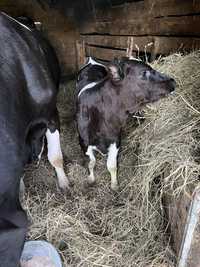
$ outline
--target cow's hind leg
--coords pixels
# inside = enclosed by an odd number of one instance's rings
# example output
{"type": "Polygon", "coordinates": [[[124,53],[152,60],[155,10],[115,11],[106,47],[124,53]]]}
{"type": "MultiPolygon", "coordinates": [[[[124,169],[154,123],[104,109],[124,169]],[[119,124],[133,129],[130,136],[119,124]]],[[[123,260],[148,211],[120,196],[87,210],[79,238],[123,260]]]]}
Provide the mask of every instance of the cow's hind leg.
{"type": "Polygon", "coordinates": [[[57,175],[59,187],[63,190],[69,188],[69,181],[66,175],[65,174],[63,166],[63,157],[60,144],[60,134],[58,128],[59,130],[59,119],[57,109],[54,115],[54,116],[47,128],[46,134],[47,142],[48,155],[48,159],[51,164],[55,169],[57,175]]]}
{"type": "Polygon", "coordinates": [[[60,144],[60,135],[58,130],[56,129],[53,130],[55,131],[52,131],[48,128],[46,132],[47,143],[48,153],[48,159],[52,166],[54,167],[57,174],[58,182],[59,187],[63,190],[64,190],[67,188],[69,188],[69,181],[65,174],[63,166],[63,157],[60,144]]]}
{"type": "Polygon", "coordinates": [[[60,132],[59,134],[60,124],[59,117],[57,109],[55,109],[55,111],[47,127],[46,136],[47,140],[48,158],[48,159],[51,164],[55,169],[57,175],[58,183],[59,187],[63,190],[69,188],[69,181],[65,174],[63,166],[63,157],[61,149],[60,140],[60,132]]]}
{"type": "Polygon", "coordinates": [[[111,189],[115,191],[119,190],[118,189],[117,172],[117,158],[119,149],[117,148],[116,143],[114,143],[110,145],[108,149],[107,167],[107,168],[111,176],[111,189]]]}
{"type": "Polygon", "coordinates": [[[88,180],[89,184],[93,184],[95,183],[94,168],[96,163],[96,159],[94,153],[94,147],[92,146],[88,146],[86,153],[86,154],[89,158],[88,169],[89,169],[89,173],[88,180]]]}

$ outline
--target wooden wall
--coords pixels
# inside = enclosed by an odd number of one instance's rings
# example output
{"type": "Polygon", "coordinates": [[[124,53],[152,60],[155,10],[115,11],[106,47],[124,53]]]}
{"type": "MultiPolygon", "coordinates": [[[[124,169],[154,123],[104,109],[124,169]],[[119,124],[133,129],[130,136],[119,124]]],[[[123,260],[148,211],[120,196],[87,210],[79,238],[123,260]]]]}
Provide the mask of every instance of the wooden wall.
{"type": "Polygon", "coordinates": [[[115,57],[120,56],[125,56],[127,48],[131,43],[133,50],[133,56],[141,56],[148,55],[149,59],[151,60],[160,55],[167,55],[174,52],[181,51],[189,51],[200,48],[200,0],[143,0],[124,4],[120,6],[110,6],[106,5],[102,8],[95,6],[95,1],[93,1],[93,7],[82,20],[78,21],[67,16],[62,10],[51,8],[44,1],[28,0],[0,0],[0,10],[4,11],[11,15],[16,16],[24,14],[29,16],[36,20],[41,21],[43,25],[43,31],[50,40],[57,52],[61,65],[63,76],[67,76],[77,71],[80,66],[84,63],[85,57],[91,55],[103,60],[111,60],[115,57]]]}
{"type": "Polygon", "coordinates": [[[111,59],[115,56],[125,56],[130,37],[133,43],[133,56],[137,56],[138,51],[139,49],[141,55],[148,52],[152,61],[158,54],[166,55],[178,51],[189,51],[200,48],[200,0],[143,0],[143,1],[128,3],[120,6],[116,6],[99,10],[94,10],[89,21],[81,25],[80,30],[80,39],[79,43],[81,43],[86,56],[91,55],[101,59],[111,59]]]}
{"type": "Polygon", "coordinates": [[[34,0],[0,0],[0,10],[5,12],[13,16],[27,15],[34,19],[34,21],[40,21],[42,24],[42,28],[43,32],[50,41],[57,53],[60,63],[62,71],[62,76],[69,76],[74,73],[77,69],[76,41],[78,37],[78,33],[75,26],[73,22],[71,21],[59,11],[51,8],[45,3],[40,4],[34,0]]]}

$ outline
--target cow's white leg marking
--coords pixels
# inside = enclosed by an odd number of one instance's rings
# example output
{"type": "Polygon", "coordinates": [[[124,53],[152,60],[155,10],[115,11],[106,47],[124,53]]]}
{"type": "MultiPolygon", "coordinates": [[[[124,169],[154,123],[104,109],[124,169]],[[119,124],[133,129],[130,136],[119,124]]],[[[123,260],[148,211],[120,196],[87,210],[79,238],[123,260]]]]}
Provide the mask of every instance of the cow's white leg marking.
{"type": "Polygon", "coordinates": [[[42,142],[42,147],[40,152],[38,156],[37,167],[39,165],[43,151],[44,151],[44,136],[42,142]]]}
{"type": "Polygon", "coordinates": [[[88,167],[89,171],[88,182],[91,184],[95,182],[94,172],[94,168],[96,163],[96,161],[93,150],[96,148],[93,146],[88,146],[86,153],[87,156],[89,156],[89,162],[88,167]]]}
{"type": "Polygon", "coordinates": [[[25,185],[23,180],[23,176],[20,180],[19,190],[20,196],[21,197],[23,198],[25,194],[25,185]]]}
{"type": "Polygon", "coordinates": [[[110,145],[108,149],[107,167],[107,168],[111,176],[111,186],[112,190],[118,190],[117,172],[117,157],[119,149],[117,148],[116,143],[114,143],[110,145]]]}
{"type": "Polygon", "coordinates": [[[65,189],[69,187],[69,183],[68,179],[65,174],[63,167],[63,157],[60,144],[60,135],[58,130],[52,133],[51,132],[48,128],[46,132],[46,133],[48,152],[48,159],[52,166],[54,167],[57,174],[58,182],[59,186],[61,189],[65,189]]]}

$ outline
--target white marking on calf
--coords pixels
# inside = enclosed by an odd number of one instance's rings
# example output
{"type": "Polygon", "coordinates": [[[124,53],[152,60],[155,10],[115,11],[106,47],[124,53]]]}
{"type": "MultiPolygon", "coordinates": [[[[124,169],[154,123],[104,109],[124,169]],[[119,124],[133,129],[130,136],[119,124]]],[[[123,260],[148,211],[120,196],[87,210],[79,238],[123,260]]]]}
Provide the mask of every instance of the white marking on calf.
{"type": "Polygon", "coordinates": [[[48,152],[48,159],[52,166],[54,167],[57,174],[58,182],[59,186],[61,189],[65,189],[69,187],[69,183],[68,179],[65,174],[63,167],[63,157],[60,144],[60,135],[58,130],[52,133],[51,132],[48,128],[46,132],[46,133],[48,152]]]}
{"type": "Polygon", "coordinates": [[[108,149],[107,167],[107,168],[111,176],[111,188],[116,191],[118,189],[117,172],[117,157],[119,149],[117,148],[116,143],[114,143],[110,145],[108,149]]]}
{"type": "Polygon", "coordinates": [[[3,11],[2,13],[10,19],[14,21],[22,26],[28,30],[31,31],[31,29],[25,25],[21,23],[12,17],[11,17],[5,13],[3,11]]]}
{"type": "Polygon", "coordinates": [[[88,60],[87,66],[89,64],[103,66],[105,68],[106,68],[105,65],[102,64],[96,61],[91,57],[89,57],[89,62],[88,60]]]}
{"type": "Polygon", "coordinates": [[[103,67],[106,68],[106,66],[96,61],[91,57],[89,57],[87,62],[85,62],[87,63],[83,65],[80,69],[81,70],[86,67],[86,66],[90,64],[94,65],[98,65],[103,67]]]}
{"type": "Polygon", "coordinates": [[[85,91],[93,87],[100,82],[93,82],[91,83],[90,83],[83,87],[80,91],[78,95],[79,98],[81,94],[85,91]]]}
{"type": "Polygon", "coordinates": [[[96,150],[96,146],[88,146],[86,153],[87,156],[89,156],[89,162],[88,167],[89,171],[88,182],[91,184],[95,182],[94,172],[94,168],[96,163],[96,159],[94,155],[93,150],[96,150]]]}

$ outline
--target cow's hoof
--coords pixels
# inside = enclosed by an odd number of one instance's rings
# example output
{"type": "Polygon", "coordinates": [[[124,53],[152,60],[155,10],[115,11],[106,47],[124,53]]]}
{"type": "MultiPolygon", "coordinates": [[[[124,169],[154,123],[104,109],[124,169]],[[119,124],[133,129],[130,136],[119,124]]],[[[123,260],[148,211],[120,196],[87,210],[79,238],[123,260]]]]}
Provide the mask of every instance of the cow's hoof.
{"type": "Polygon", "coordinates": [[[119,191],[119,185],[117,184],[111,184],[111,189],[115,192],[119,191]]]}
{"type": "Polygon", "coordinates": [[[61,182],[59,182],[58,187],[59,187],[59,191],[63,192],[64,193],[69,192],[72,186],[72,184],[73,183],[69,182],[69,180],[65,180],[61,182]]]}
{"type": "Polygon", "coordinates": [[[95,186],[96,182],[97,181],[93,180],[95,181],[87,180],[87,185],[88,187],[92,187],[95,186]]]}
{"type": "Polygon", "coordinates": [[[94,176],[93,175],[89,175],[87,181],[88,185],[93,186],[94,185],[96,181],[94,176]]]}
{"type": "Polygon", "coordinates": [[[89,177],[88,178],[87,182],[88,186],[94,186],[96,184],[96,180],[92,179],[89,177]]]}

